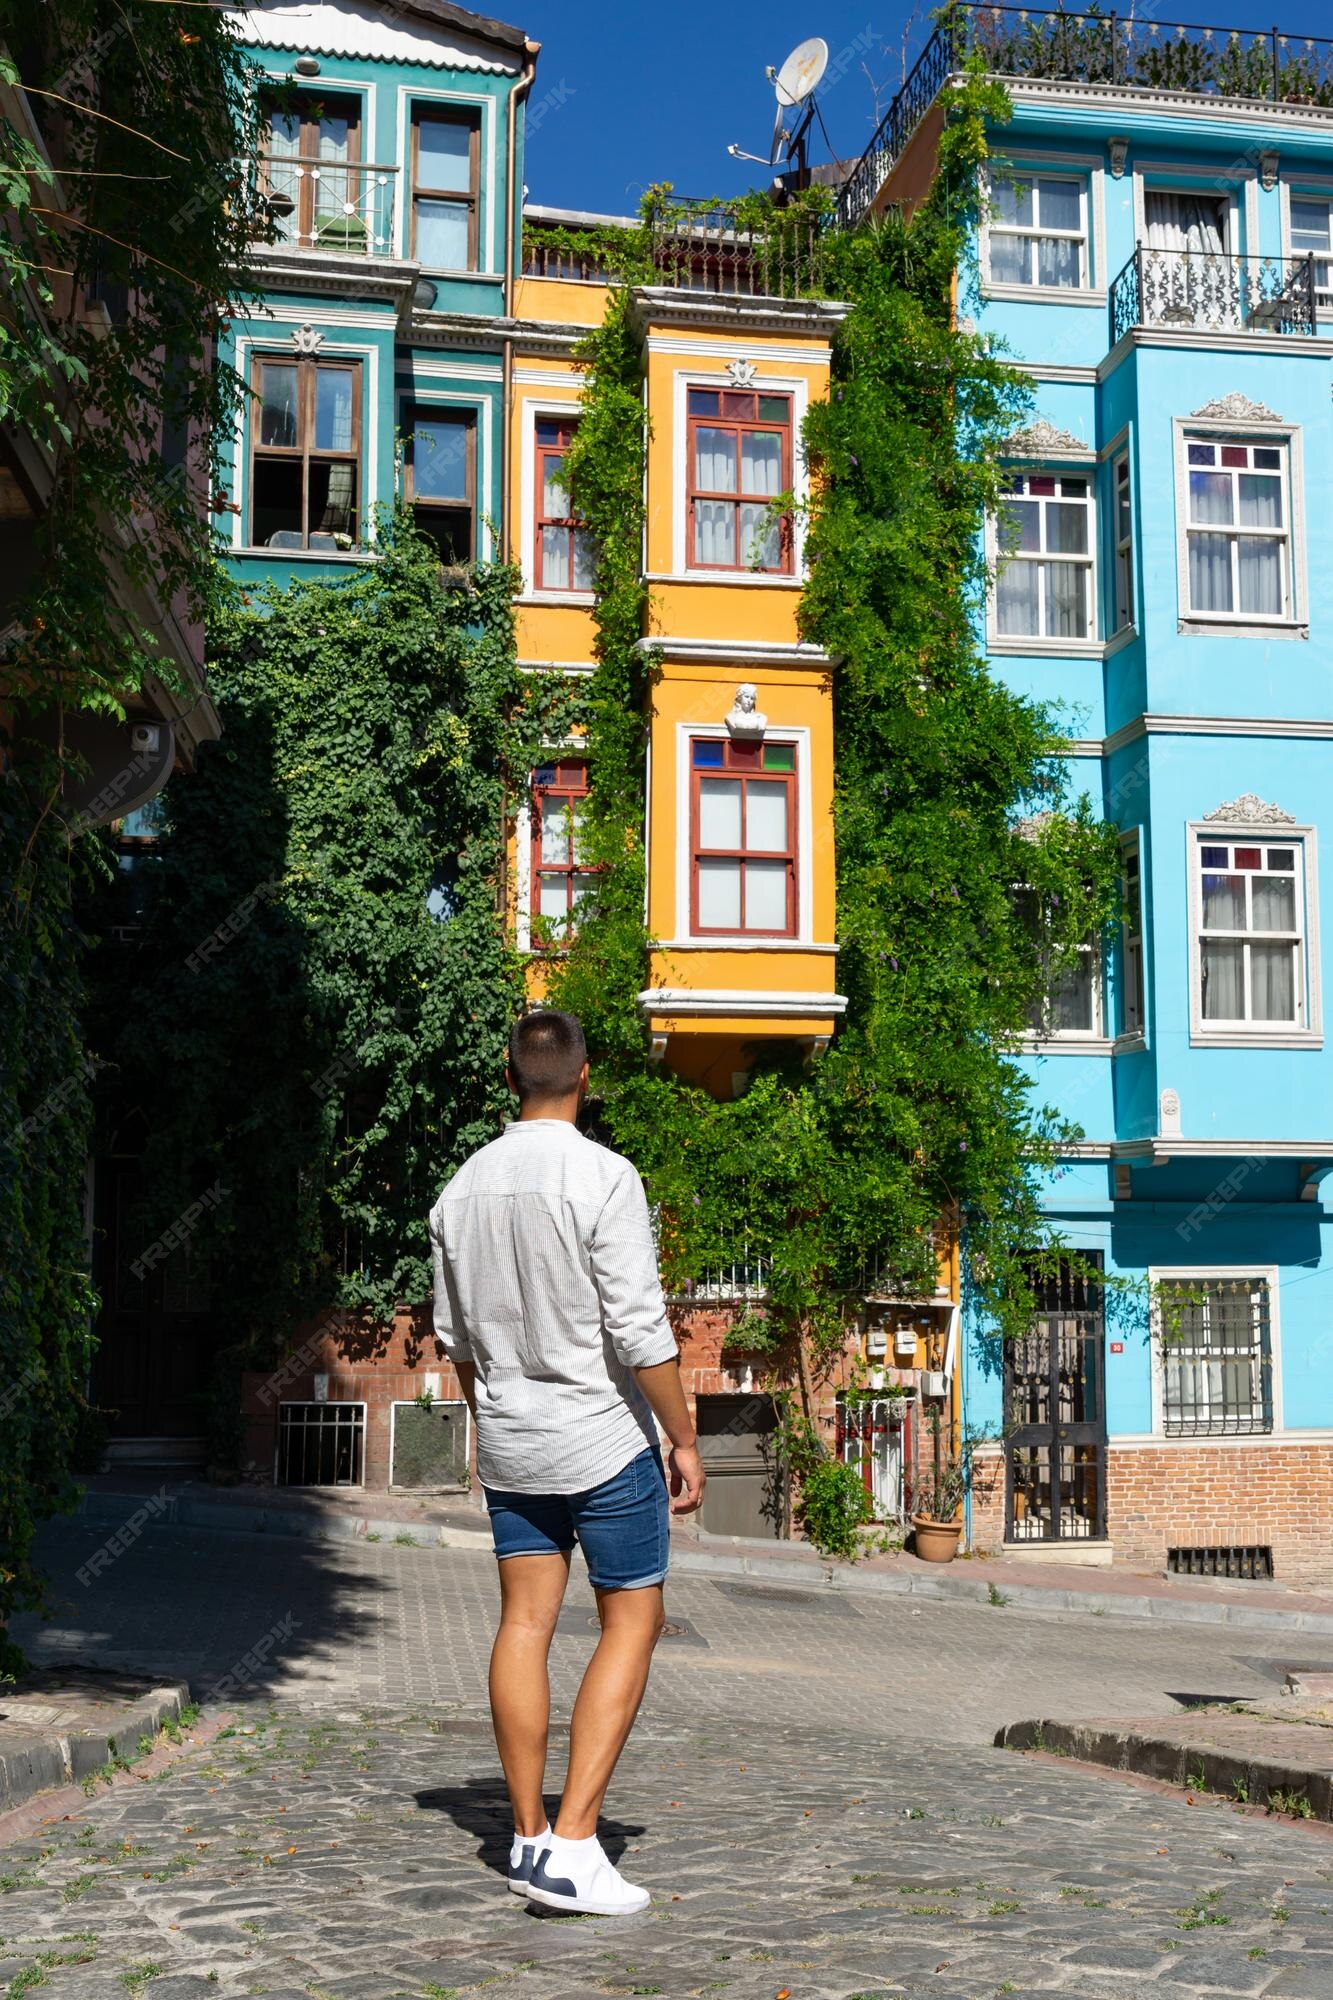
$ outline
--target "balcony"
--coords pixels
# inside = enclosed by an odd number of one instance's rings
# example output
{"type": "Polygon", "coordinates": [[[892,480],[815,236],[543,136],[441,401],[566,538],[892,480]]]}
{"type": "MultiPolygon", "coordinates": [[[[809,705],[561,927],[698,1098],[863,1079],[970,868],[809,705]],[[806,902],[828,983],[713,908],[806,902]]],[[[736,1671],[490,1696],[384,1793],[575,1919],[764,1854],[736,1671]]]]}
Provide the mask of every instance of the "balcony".
{"type": "Polygon", "coordinates": [[[1158,250],[1139,246],[1114,282],[1110,292],[1110,340],[1113,347],[1125,334],[1140,328],[1175,328],[1209,332],[1244,332],[1258,335],[1313,334],[1316,330],[1316,260],[1312,257],[1285,259],[1255,256],[1234,256],[1208,251],[1158,250]]]}
{"type": "MultiPolygon", "coordinates": [[[[761,197],[745,197],[732,202],[658,195],[646,216],[652,271],[642,273],[642,282],[663,288],[732,297],[801,298],[821,295],[829,206],[771,206],[761,197]]],[[[623,257],[608,244],[609,231],[549,226],[537,215],[524,230],[523,271],[531,276],[613,282],[620,269],[634,267],[634,223],[623,227],[623,257]]]]}
{"type": "Polygon", "coordinates": [[[852,228],[871,211],[876,195],[947,81],[962,70],[969,55],[980,52],[990,74],[1001,77],[1317,106],[1333,106],[1333,40],[1272,31],[1210,27],[1089,13],[1047,12],[1008,6],[959,4],[949,8],[839,194],[838,220],[852,228]]]}
{"type": "Polygon", "coordinates": [[[274,225],[273,243],[278,246],[374,258],[393,254],[393,230],[397,167],[357,162],[344,163],[315,157],[265,154],[258,161],[259,184],[274,225]]]}

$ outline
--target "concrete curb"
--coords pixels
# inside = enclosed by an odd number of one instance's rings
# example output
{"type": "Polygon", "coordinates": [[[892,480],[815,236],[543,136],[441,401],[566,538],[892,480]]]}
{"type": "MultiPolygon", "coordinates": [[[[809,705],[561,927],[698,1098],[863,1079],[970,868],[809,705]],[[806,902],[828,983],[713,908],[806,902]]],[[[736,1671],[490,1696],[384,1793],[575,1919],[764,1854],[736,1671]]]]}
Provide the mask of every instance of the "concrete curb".
{"type": "MultiPolygon", "coordinates": [[[[922,1602],[975,1604],[1066,1616],[1115,1617],[1333,1637],[1333,1614],[1197,1599],[1041,1586],[1005,1581],[1001,1587],[953,1569],[890,1572],[747,1553],[698,1550],[676,1544],[670,1555],[675,1575],[743,1577],[800,1590],[834,1589],[850,1593],[912,1597],[922,1602]]],[[[477,1528],[360,1516],[319,1516],[302,1510],[264,1505],[251,1507],[189,1495],[153,1497],[153,1519],[166,1525],[331,1541],[410,1541],[414,1546],[491,1552],[490,1527],[480,1519],[477,1528]]],[[[84,1494],[78,1513],[89,1521],[123,1523],[137,1496],[91,1491],[84,1494]]]]}
{"type": "Polygon", "coordinates": [[[157,1687],[127,1708],[113,1728],[73,1731],[63,1736],[55,1732],[36,1732],[0,1753],[0,1813],[11,1811],[43,1791],[80,1783],[116,1758],[132,1760],[142,1736],[156,1737],[164,1723],[176,1719],[189,1701],[189,1688],[184,1682],[157,1687]]]}
{"type": "Polygon", "coordinates": [[[1195,1790],[1259,1806],[1267,1806],[1273,1793],[1304,1796],[1317,1819],[1333,1822],[1333,1775],[1325,1770],[1193,1744],[1129,1729],[1038,1720],[1008,1724],[995,1737],[997,1747],[1052,1752],[1195,1790]]]}

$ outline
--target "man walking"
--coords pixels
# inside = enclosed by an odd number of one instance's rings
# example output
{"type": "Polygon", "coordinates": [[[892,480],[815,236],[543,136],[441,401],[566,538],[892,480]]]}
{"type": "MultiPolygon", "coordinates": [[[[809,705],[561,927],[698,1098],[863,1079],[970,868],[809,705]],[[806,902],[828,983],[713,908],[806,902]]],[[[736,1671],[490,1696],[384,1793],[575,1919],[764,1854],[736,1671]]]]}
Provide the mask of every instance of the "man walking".
{"type": "Polygon", "coordinates": [[[649,1892],[624,1881],[597,1841],[598,1810],[644,1694],[654,1646],[663,1628],[669,1532],[667,1486],[653,1416],[669,1438],[671,1512],[697,1509],[706,1483],[680,1380],[676,1342],[667,1322],[643,1185],[628,1161],[580,1135],[575,1122],[588,1084],[583,1030],[575,1016],[551,1010],[523,1015],[510,1036],[507,1078],[520,1103],[519,1119],[466,1163],[445,1187],[429,1218],[435,1266],[434,1320],[476,1422],[478,1457],[500,1571],[501,1617],[490,1666],[490,1699],[497,1744],[516,1820],[508,1886],[531,1900],[562,1910],[626,1915],[649,1905],[649,1892]],[[573,1708],[567,1778],[554,1830],[548,1826],[543,1800],[550,1703],[547,1659],[576,1540],[583,1549],[603,1628],[573,1708]]]}

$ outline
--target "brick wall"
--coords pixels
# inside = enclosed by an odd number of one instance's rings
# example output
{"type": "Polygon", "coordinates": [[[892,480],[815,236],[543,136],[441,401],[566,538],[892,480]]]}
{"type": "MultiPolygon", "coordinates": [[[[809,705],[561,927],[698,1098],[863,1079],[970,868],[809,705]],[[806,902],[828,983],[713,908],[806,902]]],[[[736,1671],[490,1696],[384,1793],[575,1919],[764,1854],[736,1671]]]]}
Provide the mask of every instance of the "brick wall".
{"type": "MultiPolygon", "coordinates": [[[[1271,1546],[1276,1580],[1295,1586],[1333,1585],[1333,1546],[1328,1533],[1333,1514],[1333,1439],[1286,1443],[1259,1439],[1227,1441],[1173,1440],[1107,1447],[1107,1531],[1117,1559],[1162,1570],[1168,1548],[1174,1546],[1271,1546]]],[[[1004,1540],[1004,1488],[999,1453],[982,1456],[972,1501],[973,1543],[978,1550],[999,1550],[1004,1540]]]]}

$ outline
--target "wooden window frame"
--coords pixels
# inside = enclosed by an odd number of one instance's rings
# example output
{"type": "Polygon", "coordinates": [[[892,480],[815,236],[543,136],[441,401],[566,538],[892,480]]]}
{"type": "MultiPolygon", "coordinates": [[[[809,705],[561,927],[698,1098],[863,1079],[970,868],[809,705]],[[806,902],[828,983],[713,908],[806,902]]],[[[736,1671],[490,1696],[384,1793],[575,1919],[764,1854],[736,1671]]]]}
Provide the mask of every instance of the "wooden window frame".
{"type": "Polygon", "coordinates": [[[690,931],[691,937],[795,939],[799,935],[800,777],[800,746],[780,740],[780,747],[792,750],[792,769],[784,772],[733,766],[731,760],[735,746],[725,741],[722,765],[695,767],[694,755],[695,743],[720,741],[711,735],[687,738],[690,767],[690,931]],[[748,850],[744,844],[747,780],[786,784],[788,844],[786,850],[748,850]],[[704,848],[701,843],[700,781],[707,778],[741,779],[741,847],[733,849],[704,848]],[[746,861],[785,862],[787,869],[787,923],[780,929],[747,926],[745,922],[745,865],[746,861]],[[699,918],[700,862],[707,860],[735,861],[740,869],[740,922],[734,927],[703,926],[699,918]]]}
{"type": "MultiPolygon", "coordinates": [[[[362,98],[356,91],[334,90],[322,93],[304,86],[296,92],[297,102],[289,108],[300,111],[300,130],[297,155],[284,157],[304,169],[299,178],[298,200],[294,211],[296,247],[315,247],[319,240],[316,228],[316,183],[311,168],[326,166],[342,166],[348,175],[345,199],[359,209],[360,195],[361,142],[362,98]],[[320,162],[318,151],[320,119],[312,114],[315,106],[344,105],[350,107],[347,162],[320,162]]],[[[268,111],[287,109],[270,98],[268,111]]],[[[271,170],[266,164],[264,177],[271,192],[271,170]]]]}
{"type": "MultiPolygon", "coordinates": [[[[410,256],[418,257],[418,203],[420,199],[449,202],[466,208],[468,217],[468,259],[465,270],[478,270],[480,191],[480,112],[461,108],[449,108],[432,103],[413,106],[411,120],[410,256]],[[466,193],[423,185],[420,180],[420,128],[425,121],[465,126],[469,133],[469,187],[466,193]]],[[[428,266],[433,270],[448,267],[428,266]]]]}
{"type": "Polygon", "coordinates": [[[477,455],[478,417],[475,409],[421,402],[409,405],[406,429],[407,447],[404,456],[404,476],[405,498],[415,513],[456,512],[465,504],[470,518],[469,543],[466,561],[475,562],[477,557],[477,455]],[[415,475],[416,433],[422,421],[455,423],[465,428],[467,436],[466,469],[467,495],[460,501],[441,500],[438,496],[417,497],[415,475]]]}
{"type": "Polygon", "coordinates": [[[741,494],[742,437],[748,432],[769,434],[780,427],[783,440],[783,459],[780,492],[790,492],[793,482],[792,468],[794,397],[789,390],[738,389],[720,384],[695,382],[686,386],[687,568],[692,571],[707,571],[722,577],[741,575],[791,576],[794,572],[794,537],[791,516],[784,516],[780,524],[781,561],[776,567],[755,568],[741,559],[740,505],[762,503],[763,496],[741,494]],[[736,491],[729,493],[696,486],[696,435],[699,427],[733,432],[736,440],[736,491]],[[696,528],[696,504],[700,501],[733,503],[734,541],[738,559],[732,564],[707,563],[699,557],[696,528]],[[720,394],[720,411],[728,397],[748,396],[753,399],[753,417],[699,415],[689,410],[690,396],[697,392],[720,394]],[[787,405],[787,416],[781,426],[758,418],[758,402],[763,396],[781,397],[787,405]]]}
{"type": "Polygon", "coordinates": [[[543,802],[549,797],[559,797],[571,802],[587,799],[590,791],[588,758],[584,755],[553,753],[549,761],[554,767],[557,777],[548,783],[539,782],[537,771],[533,772],[531,782],[530,874],[529,915],[531,925],[535,927],[553,920],[540,909],[542,877],[560,873],[566,880],[566,929],[562,938],[542,945],[534,935],[534,948],[557,952],[565,948],[572,928],[573,913],[577,907],[575,884],[580,880],[594,877],[597,871],[575,858],[572,819],[569,840],[569,859],[561,863],[551,863],[543,858],[543,802]],[[582,784],[561,782],[561,770],[576,765],[581,772],[582,784]]]}
{"type": "Polygon", "coordinates": [[[253,354],[251,378],[252,403],[247,496],[249,548],[266,548],[271,545],[254,542],[255,466],[261,460],[301,464],[301,551],[310,551],[310,464],[339,464],[351,462],[355,469],[357,529],[351,540],[354,549],[362,544],[361,523],[365,514],[364,471],[362,452],[362,360],[300,355],[287,351],[258,350],[253,354]],[[317,449],[309,442],[314,432],[317,378],[320,370],[352,374],[352,440],[347,450],[317,449]],[[267,365],[295,366],[298,370],[297,443],[293,446],[264,445],[260,442],[262,418],[262,369],[267,365]]]}
{"type": "Polygon", "coordinates": [[[532,587],[535,592],[588,595],[590,587],[575,582],[576,534],[588,532],[575,513],[562,517],[544,515],[543,506],[545,483],[545,463],[548,456],[564,457],[577,432],[578,418],[539,412],[534,418],[533,551],[532,587]],[[543,530],[553,526],[568,531],[566,582],[556,585],[544,581],[543,530]],[[554,425],[564,442],[545,443],[540,436],[542,425],[554,425]]]}

